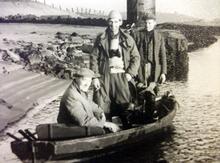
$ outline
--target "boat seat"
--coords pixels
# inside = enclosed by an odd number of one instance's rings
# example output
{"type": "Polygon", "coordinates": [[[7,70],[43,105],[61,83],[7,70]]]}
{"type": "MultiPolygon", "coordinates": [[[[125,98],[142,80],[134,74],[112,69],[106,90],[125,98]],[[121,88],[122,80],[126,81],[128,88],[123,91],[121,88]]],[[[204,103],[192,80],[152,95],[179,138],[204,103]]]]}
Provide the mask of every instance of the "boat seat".
{"type": "Polygon", "coordinates": [[[36,127],[36,132],[39,140],[62,140],[79,138],[93,136],[106,134],[102,127],[97,127],[79,126],[68,126],[64,124],[59,124],[55,123],[53,124],[41,124],[36,127]]]}

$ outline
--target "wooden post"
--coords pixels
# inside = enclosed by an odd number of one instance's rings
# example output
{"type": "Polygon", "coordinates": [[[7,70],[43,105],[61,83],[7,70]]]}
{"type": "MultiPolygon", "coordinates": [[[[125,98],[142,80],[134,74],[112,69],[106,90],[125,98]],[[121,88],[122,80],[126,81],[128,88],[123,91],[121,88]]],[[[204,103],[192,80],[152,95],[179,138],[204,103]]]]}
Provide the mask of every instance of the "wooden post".
{"type": "Polygon", "coordinates": [[[137,21],[137,1],[139,0],[127,0],[127,20],[129,24],[136,23],[137,21]]]}
{"type": "Polygon", "coordinates": [[[143,17],[144,16],[148,14],[154,15],[156,14],[155,7],[155,0],[127,0],[127,19],[129,24],[135,23],[139,26],[141,26],[141,22],[143,17]]]}

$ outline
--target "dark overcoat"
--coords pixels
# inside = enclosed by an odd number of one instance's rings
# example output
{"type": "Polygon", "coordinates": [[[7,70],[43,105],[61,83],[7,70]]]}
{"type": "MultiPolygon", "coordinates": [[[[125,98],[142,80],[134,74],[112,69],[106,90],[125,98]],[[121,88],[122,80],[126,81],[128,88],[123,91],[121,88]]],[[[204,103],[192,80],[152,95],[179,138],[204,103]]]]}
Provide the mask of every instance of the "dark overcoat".
{"type": "MultiPolygon", "coordinates": [[[[95,42],[91,56],[91,64],[90,68],[96,73],[98,73],[102,76],[107,76],[105,75],[109,73],[109,44],[107,30],[105,31],[107,32],[98,35],[95,42]]],[[[140,56],[133,38],[128,34],[120,30],[119,39],[119,44],[121,48],[124,62],[125,70],[125,72],[130,74],[131,76],[135,76],[137,75],[140,64],[140,56]]]]}
{"type": "MultiPolygon", "coordinates": [[[[93,51],[91,55],[90,63],[90,67],[95,73],[99,73],[100,75],[100,79],[102,88],[99,92],[99,93],[94,94],[96,95],[94,99],[105,111],[106,114],[109,107],[110,106],[108,106],[111,102],[108,96],[109,85],[110,81],[110,77],[109,58],[110,58],[109,53],[109,38],[107,29],[105,32],[98,35],[95,41],[93,51]]],[[[125,73],[128,73],[133,77],[137,76],[139,67],[140,65],[140,56],[136,45],[134,40],[129,34],[125,33],[121,30],[120,29],[119,36],[119,44],[123,58],[125,73]]],[[[123,86],[120,88],[123,89],[123,86]]],[[[124,90],[120,90],[118,91],[122,91],[124,90]]]]}
{"type": "MultiPolygon", "coordinates": [[[[154,43],[153,50],[153,59],[154,59],[152,64],[154,64],[153,67],[154,67],[151,75],[153,76],[152,82],[158,82],[159,80],[160,75],[163,73],[163,74],[167,74],[167,66],[166,51],[165,46],[164,39],[160,32],[158,30],[154,30],[153,36],[153,45],[154,43]]],[[[141,59],[141,63],[140,68],[138,74],[139,78],[141,82],[144,82],[144,75],[143,68],[145,64],[144,55],[143,45],[146,33],[146,29],[145,31],[142,27],[141,29],[134,31],[132,35],[133,35],[134,38],[137,45],[138,50],[140,54],[141,59]]]]}

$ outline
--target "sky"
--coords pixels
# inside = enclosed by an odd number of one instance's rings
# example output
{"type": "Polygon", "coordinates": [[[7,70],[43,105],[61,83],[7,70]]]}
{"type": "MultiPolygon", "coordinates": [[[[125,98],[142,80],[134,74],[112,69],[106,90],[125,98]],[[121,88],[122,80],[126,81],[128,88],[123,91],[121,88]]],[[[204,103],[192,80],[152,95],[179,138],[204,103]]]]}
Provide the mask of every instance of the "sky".
{"type": "MultiPolygon", "coordinates": [[[[207,19],[212,19],[219,18],[220,20],[220,0],[156,0],[156,11],[159,12],[173,13],[177,12],[177,13],[186,15],[191,16],[196,18],[207,19]]],[[[73,0],[46,0],[46,3],[50,5],[53,3],[56,7],[57,6],[61,5],[62,8],[71,8],[76,9],[77,7],[81,8],[88,8],[105,11],[107,14],[110,10],[114,9],[123,12],[127,11],[126,10],[126,0],[73,0]]],[[[40,1],[45,1],[43,0],[37,0],[40,1]]]]}

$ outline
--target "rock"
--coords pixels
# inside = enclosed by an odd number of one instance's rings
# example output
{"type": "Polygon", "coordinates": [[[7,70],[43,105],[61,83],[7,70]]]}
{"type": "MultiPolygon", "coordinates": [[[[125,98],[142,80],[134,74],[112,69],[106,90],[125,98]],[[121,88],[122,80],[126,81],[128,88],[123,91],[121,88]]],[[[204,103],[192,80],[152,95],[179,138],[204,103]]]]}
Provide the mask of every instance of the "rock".
{"type": "Polygon", "coordinates": [[[86,53],[90,53],[88,54],[92,53],[93,48],[93,44],[83,44],[81,47],[82,52],[86,53]]]}
{"type": "MultiPolygon", "coordinates": [[[[44,44],[42,43],[38,43],[37,45],[37,49],[38,48],[42,49],[44,46],[44,44]]],[[[32,44],[32,46],[33,46],[33,45],[32,44]]]]}
{"type": "Polygon", "coordinates": [[[56,47],[52,45],[49,45],[47,48],[47,50],[54,51],[56,50],[56,47]]]}
{"type": "Polygon", "coordinates": [[[187,51],[188,49],[188,42],[184,35],[179,31],[175,30],[161,30],[162,35],[163,34],[165,41],[166,50],[167,56],[167,79],[171,81],[178,80],[176,81],[186,80],[187,78],[188,73],[189,69],[189,60],[187,51]]]}
{"type": "Polygon", "coordinates": [[[4,50],[0,49],[0,52],[1,60],[8,61],[10,60],[9,55],[8,55],[6,50],[4,50]]]}
{"type": "Polygon", "coordinates": [[[93,40],[95,38],[93,36],[86,34],[82,35],[81,34],[81,38],[89,40],[93,40]]]}
{"type": "Polygon", "coordinates": [[[62,35],[64,33],[58,32],[57,31],[56,35],[62,35]]]}
{"type": "Polygon", "coordinates": [[[75,44],[81,44],[85,41],[84,40],[82,37],[76,36],[78,37],[73,37],[72,40],[72,42],[70,43],[75,44]]]}
{"type": "MultiPolygon", "coordinates": [[[[32,42],[27,42],[22,40],[14,41],[14,43],[17,45],[10,51],[16,54],[16,56],[20,57],[20,64],[23,65],[26,70],[37,72],[41,72],[48,75],[50,74],[55,76],[59,76],[60,78],[71,79],[71,73],[65,69],[74,66],[88,66],[89,62],[89,58],[88,53],[91,53],[92,50],[91,37],[90,35],[84,35],[80,36],[78,33],[74,32],[72,34],[68,34],[60,32],[56,32],[54,41],[48,41],[47,45],[40,43],[37,44],[32,42]],[[55,66],[58,64],[64,65],[67,64],[67,66],[55,66]]],[[[10,61],[14,62],[12,58],[3,49],[0,53],[4,53],[4,59],[10,61]]],[[[5,43],[6,41],[10,45],[13,43],[11,40],[5,39],[5,43]]],[[[32,32],[29,34],[33,34],[36,32],[32,32]]]]}
{"type": "Polygon", "coordinates": [[[20,56],[15,53],[11,51],[7,51],[8,56],[10,57],[12,61],[16,62],[20,61],[20,56]]]}
{"type": "Polygon", "coordinates": [[[34,53],[32,53],[32,54],[28,56],[29,63],[32,65],[37,63],[41,63],[42,61],[42,56],[38,54],[34,53]]]}
{"type": "Polygon", "coordinates": [[[60,49],[65,49],[66,50],[68,46],[69,45],[65,42],[61,44],[60,45],[60,49]]]}
{"type": "Polygon", "coordinates": [[[72,55],[73,51],[74,53],[75,47],[67,47],[66,51],[68,52],[66,53],[71,53],[72,55]]]}
{"type": "Polygon", "coordinates": [[[62,40],[65,40],[65,34],[61,33],[62,32],[57,32],[55,36],[55,38],[62,40]]]}
{"type": "Polygon", "coordinates": [[[70,36],[74,37],[79,36],[79,34],[75,32],[73,32],[70,36]]]}

